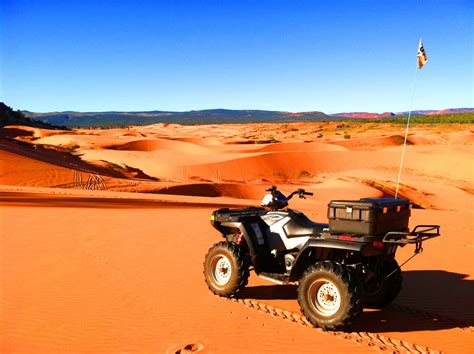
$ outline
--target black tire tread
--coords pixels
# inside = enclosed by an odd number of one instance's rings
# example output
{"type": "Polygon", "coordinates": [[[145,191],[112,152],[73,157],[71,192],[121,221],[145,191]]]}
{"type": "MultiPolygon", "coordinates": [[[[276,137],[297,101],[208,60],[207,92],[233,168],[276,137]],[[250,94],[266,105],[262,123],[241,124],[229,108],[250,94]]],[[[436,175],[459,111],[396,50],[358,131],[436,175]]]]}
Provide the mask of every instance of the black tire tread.
{"type": "Polygon", "coordinates": [[[212,246],[208,251],[205,257],[204,265],[204,275],[206,283],[209,289],[215,294],[222,297],[235,297],[237,293],[244,289],[247,284],[250,275],[249,268],[249,259],[247,255],[235,244],[231,242],[221,241],[212,246]],[[206,272],[206,264],[209,255],[213,253],[217,250],[222,250],[222,249],[226,250],[231,254],[234,259],[237,266],[235,270],[231,270],[237,272],[237,281],[232,284],[228,288],[227,286],[224,292],[216,291],[212,286],[209,281],[206,272]]]}
{"type": "Polygon", "coordinates": [[[372,297],[367,296],[365,300],[365,305],[375,308],[383,308],[387,306],[394,301],[399,294],[402,288],[403,283],[403,279],[401,270],[396,260],[387,261],[384,267],[383,277],[389,274],[395,270],[395,272],[389,277],[387,281],[386,288],[380,296],[376,297],[372,297]]]}
{"type": "Polygon", "coordinates": [[[322,261],[311,266],[305,271],[300,280],[300,284],[298,288],[298,302],[304,315],[314,326],[329,330],[336,330],[345,328],[361,314],[363,309],[363,304],[362,300],[363,296],[363,289],[356,276],[354,271],[350,270],[349,267],[344,266],[339,263],[331,261],[322,261]],[[328,324],[315,321],[310,313],[304,304],[302,290],[303,289],[302,285],[305,281],[312,273],[323,270],[332,273],[347,285],[349,297],[349,306],[343,318],[336,324],[328,324]]]}

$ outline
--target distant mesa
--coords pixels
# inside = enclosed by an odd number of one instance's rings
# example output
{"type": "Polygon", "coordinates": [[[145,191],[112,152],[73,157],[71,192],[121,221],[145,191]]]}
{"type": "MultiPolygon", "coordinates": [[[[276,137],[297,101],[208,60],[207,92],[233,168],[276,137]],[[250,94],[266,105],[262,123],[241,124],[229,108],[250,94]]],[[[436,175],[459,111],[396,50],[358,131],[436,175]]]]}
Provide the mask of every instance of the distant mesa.
{"type": "MultiPolygon", "coordinates": [[[[344,120],[397,118],[404,116],[408,112],[400,112],[396,113],[390,112],[377,113],[365,112],[350,112],[333,114],[329,115],[319,111],[301,112],[272,111],[264,110],[244,110],[216,109],[196,110],[180,112],[170,111],[138,111],[134,112],[126,111],[84,112],[67,111],[39,113],[27,111],[15,111],[0,101],[0,126],[13,125],[22,125],[53,129],[58,128],[62,129],[71,128],[120,128],[132,126],[159,124],[178,124],[185,125],[208,124],[274,123],[301,122],[338,121],[344,120]]],[[[444,114],[454,114],[474,112],[474,108],[454,108],[456,109],[433,110],[419,110],[411,112],[413,116],[424,116],[444,114]]]]}
{"type": "Polygon", "coordinates": [[[354,118],[375,119],[391,117],[395,116],[396,114],[392,112],[375,113],[363,112],[353,112],[349,113],[339,113],[334,115],[341,117],[354,118]]]}
{"type": "MultiPolygon", "coordinates": [[[[408,111],[394,113],[394,112],[373,113],[369,112],[357,112],[337,113],[333,116],[352,118],[375,119],[386,118],[404,116],[408,115],[408,111]]],[[[474,112],[474,108],[451,108],[453,109],[433,110],[415,110],[411,112],[411,116],[422,116],[437,115],[454,114],[463,113],[474,112]]]]}
{"type": "Polygon", "coordinates": [[[160,123],[170,123],[187,125],[200,124],[221,124],[244,123],[271,123],[294,122],[319,121],[333,121],[346,119],[343,117],[339,117],[328,115],[319,111],[294,113],[277,111],[251,110],[209,109],[207,110],[195,110],[182,112],[162,111],[120,112],[115,111],[105,112],[70,112],[72,111],[58,112],[38,113],[27,111],[21,111],[24,115],[30,118],[51,124],[62,125],[73,128],[88,127],[100,127],[104,128],[113,127],[125,127],[133,125],[148,125],[160,123]]]}
{"type": "MultiPolygon", "coordinates": [[[[433,110],[420,110],[412,111],[412,115],[433,115],[452,114],[463,113],[474,112],[474,108],[455,108],[457,109],[453,109],[433,110]]],[[[409,113],[407,112],[400,112],[396,114],[399,115],[406,115],[409,113]]]]}

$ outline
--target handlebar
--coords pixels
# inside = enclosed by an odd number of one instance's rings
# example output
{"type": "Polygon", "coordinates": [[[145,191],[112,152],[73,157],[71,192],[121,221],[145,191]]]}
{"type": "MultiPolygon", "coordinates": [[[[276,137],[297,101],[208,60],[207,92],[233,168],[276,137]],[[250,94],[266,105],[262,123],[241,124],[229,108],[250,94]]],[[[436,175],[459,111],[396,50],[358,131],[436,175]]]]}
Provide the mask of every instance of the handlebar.
{"type": "Polygon", "coordinates": [[[293,196],[294,194],[298,194],[300,198],[305,198],[306,195],[310,196],[315,195],[311,192],[307,192],[302,188],[298,188],[298,189],[290,195],[293,196]]]}
{"type": "Polygon", "coordinates": [[[299,188],[295,191],[299,194],[302,195],[315,195],[311,192],[306,192],[303,188],[299,188]]]}
{"type": "MultiPolygon", "coordinates": [[[[288,195],[289,196],[285,198],[288,200],[290,200],[294,195],[298,194],[299,198],[305,198],[305,196],[312,196],[315,194],[311,192],[307,192],[302,188],[298,188],[297,190],[288,195]]],[[[274,195],[278,192],[279,192],[277,187],[275,186],[273,186],[265,190],[268,192],[271,192],[273,196],[274,195]]]]}
{"type": "Polygon", "coordinates": [[[262,202],[262,205],[269,206],[272,210],[276,210],[281,209],[288,206],[288,202],[294,195],[298,194],[299,198],[305,199],[305,196],[311,196],[314,194],[311,192],[306,192],[303,188],[299,188],[295,191],[288,195],[287,197],[280,192],[276,186],[273,186],[265,190],[271,193],[272,198],[272,202],[265,201],[266,197],[262,202]]]}

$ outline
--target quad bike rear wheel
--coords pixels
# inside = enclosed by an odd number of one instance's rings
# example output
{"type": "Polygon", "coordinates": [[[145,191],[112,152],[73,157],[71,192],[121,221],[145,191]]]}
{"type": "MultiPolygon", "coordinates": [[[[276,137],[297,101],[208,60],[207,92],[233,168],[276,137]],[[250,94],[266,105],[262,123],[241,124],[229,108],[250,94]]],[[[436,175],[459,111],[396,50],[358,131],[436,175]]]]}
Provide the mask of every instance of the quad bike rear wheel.
{"type": "Polygon", "coordinates": [[[214,294],[225,297],[233,297],[247,285],[249,276],[249,265],[248,258],[240,248],[234,243],[222,241],[211,247],[205,257],[204,266],[204,272],[205,280],[209,288],[214,294]]]}
{"type": "Polygon", "coordinates": [[[403,280],[401,270],[396,260],[382,262],[379,272],[365,285],[365,292],[364,301],[366,306],[376,308],[382,308],[390,304],[399,294],[402,288],[402,282],[403,280]]]}
{"type": "Polygon", "coordinates": [[[298,299],[302,312],[311,323],[315,326],[332,330],[345,327],[355,319],[362,311],[362,299],[363,289],[353,271],[349,268],[336,262],[328,261],[319,262],[309,267],[302,277],[298,289],[298,299]]]}

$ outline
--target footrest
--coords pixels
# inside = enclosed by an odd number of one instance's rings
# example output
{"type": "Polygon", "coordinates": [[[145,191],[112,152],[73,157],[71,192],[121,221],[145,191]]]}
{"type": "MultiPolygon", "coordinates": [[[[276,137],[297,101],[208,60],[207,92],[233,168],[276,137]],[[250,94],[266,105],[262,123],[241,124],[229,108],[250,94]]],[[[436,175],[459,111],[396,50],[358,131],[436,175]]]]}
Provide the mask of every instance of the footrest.
{"type": "Polygon", "coordinates": [[[258,275],[260,278],[268,280],[278,284],[287,284],[289,281],[289,275],[277,273],[260,272],[258,275]]]}

